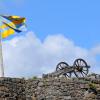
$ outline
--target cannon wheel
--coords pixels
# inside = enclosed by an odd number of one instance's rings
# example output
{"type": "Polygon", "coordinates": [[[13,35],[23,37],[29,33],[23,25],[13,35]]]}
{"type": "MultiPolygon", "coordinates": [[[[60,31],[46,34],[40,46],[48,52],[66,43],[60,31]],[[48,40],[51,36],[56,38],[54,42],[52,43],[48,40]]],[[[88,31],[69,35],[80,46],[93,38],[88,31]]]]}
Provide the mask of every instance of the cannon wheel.
{"type": "MultiPolygon", "coordinates": [[[[61,69],[67,68],[70,66],[65,62],[61,62],[59,63],[58,64],[56,68],[56,71],[63,70],[61,69]]],[[[66,73],[66,71],[63,75],[66,77],[72,78],[71,77],[71,72],[66,73]]]]}
{"type": "Polygon", "coordinates": [[[81,77],[85,77],[88,73],[89,69],[88,68],[87,62],[86,64],[85,60],[81,59],[76,59],[74,62],[73,66],[74,68],[74,73],[77,78],[81,77]]]}

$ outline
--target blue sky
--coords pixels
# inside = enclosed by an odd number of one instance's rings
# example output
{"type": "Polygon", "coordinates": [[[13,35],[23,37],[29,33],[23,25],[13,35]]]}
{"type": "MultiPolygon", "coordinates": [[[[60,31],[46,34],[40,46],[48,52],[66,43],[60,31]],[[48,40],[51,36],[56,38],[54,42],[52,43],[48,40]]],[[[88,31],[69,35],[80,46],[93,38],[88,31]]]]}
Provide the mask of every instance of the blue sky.
{"type": "Polygon", "coordinates": [[[27,20],[26,24],[27,22],[28,31],[24,33],[26,35],[16,37],[10,41],[6,43],[3,44],[4,48],[3,53],[4,51],[4,61],[6,68],[6,75],[11,76],[30,76],[34,75],[32,73],[36,75],[40,75],[44,72],[49,72],[54,70],[57,63],[62,60],[65,61],[65,60],[72,64],[74,59],[78,58],[79,57],[86,59],[92,66],[92,72],[96,72],[99,73],[100,67],[99,69],[100,63],[99,64],[100,56],[100,0],[48,0],[1,0],[0,3],[0,14],[17,15],[26,17],[27,20]],[[14,55],[15,56],[17,57],[13,59],[14,55]],[[24,67],[27,65],[29,67],[24,67]],[[16,70],[16,74],[14,73],[16,70]],[[18,61],[19,63],[15,62],[18,61]]]}
{"type": "Polygon", "coordinates": [[[12,14],[16,15],[25,16],[27,19],[28,29],[34,31],[38,37],[42,40],[48,35],[51,34],[56,34],[60,33],[64,35],[68,38],[72,39],[77,45],[84,47],[89,48],[93,46],[98,45],[100,42],[100,12],[99,14],[100,6],[100,2],[99,0],[93,1],[95,0],[9,0],[3,0],[1,1],[5,7],[4,6],[4,10],[0,10],[1,13],[6,14],[12,14]]]}

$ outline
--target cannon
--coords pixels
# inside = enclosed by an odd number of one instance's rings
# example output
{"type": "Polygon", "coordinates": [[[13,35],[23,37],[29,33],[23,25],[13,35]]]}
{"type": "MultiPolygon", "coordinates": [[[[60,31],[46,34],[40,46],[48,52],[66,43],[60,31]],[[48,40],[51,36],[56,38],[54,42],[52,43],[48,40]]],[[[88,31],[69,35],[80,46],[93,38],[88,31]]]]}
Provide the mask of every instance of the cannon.
{"type": "Polygon", "coordinates": [[[74,65],[70,66],[65,62],[61,62],[57,64],[56,69],[54,72],[47,74],[43,74],[43,78],[54,77],[58,77],[63,76],[68,78],[75,77],[79,78],[84,77],[86,77],[88,74],[90,66],[86,63],[86,61],[80,58],[78,59],[76,59],[73,64],[74,65]]]}
{"type": "Polygon", "coordinates": [[[62,71],[61,72],[60,76],[61,75],[63,75],[63,76],[71,78],[73,75],[72,74],[74,74],[74,76],[78,77],[76,78],[83,77],[87,76],[87,75],[89,71],[90,66],[88,65],[86,61],[80,58],[78,59],[76,59],[73,64],[73,66],[69,66],[66,62],[62,62],[58,63],[57,67],[56,68],[56,72],[62,71]]]}

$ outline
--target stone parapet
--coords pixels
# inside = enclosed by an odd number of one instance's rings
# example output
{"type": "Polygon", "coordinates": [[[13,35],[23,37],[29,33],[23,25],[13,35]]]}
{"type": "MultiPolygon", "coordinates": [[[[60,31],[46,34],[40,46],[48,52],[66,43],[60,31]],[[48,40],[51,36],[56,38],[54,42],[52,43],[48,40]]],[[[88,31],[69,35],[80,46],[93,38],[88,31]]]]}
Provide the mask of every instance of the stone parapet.
{"type": "Polygon", "coordinates": [[[79,79],[75,78],[68,79],[64,77],[56,78],[46,78],[28,79],[28,80],[17,78],[10,78],[6,77],[4,78],[0,78],[0,100],[100,100],[100,79],[82,78],[79,79]],[[92,92],[88,92],[89,86],[90,83],[95,85],[95,86],[97,93],[98,94],[96,94],[92,92]]]}

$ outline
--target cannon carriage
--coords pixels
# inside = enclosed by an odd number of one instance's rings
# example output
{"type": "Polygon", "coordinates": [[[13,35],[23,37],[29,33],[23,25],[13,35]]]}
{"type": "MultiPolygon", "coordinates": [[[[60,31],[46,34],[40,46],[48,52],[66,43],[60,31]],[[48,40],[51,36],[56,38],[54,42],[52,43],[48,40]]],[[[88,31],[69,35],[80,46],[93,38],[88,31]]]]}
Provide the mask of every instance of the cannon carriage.
{"type": "Polygon", "coordinates": [[[73,64],[74,65],[70,66],[65,62],[61,62],[57,64],[56,69],[54,72],[47,74],[43,74],[43,78],[54,77],[58,77],[63,76],[69,78],[73,77],[77,77],[78,78],[87,76],[89,71],[90,66],[86,63],[86,61],[80,58],[78,59],[76,59],[73,64]]]}
{"type": "Polygon", "coordinates": [[[72,74],[74,74],[74,76],[78,77],[76,78],[83,77],[87,76],[87,75],[89,71],[90,66],[88,65],[86,61],[80,58],[78,59],[76,59],[73,64],[74,65],[70,66],[65,62],[62,62],[58,63],[57,67],[56,68],[56,72],[62,71],[63,73],[59,75],[63,75],[63,76],[71,78],[73,75],[72,74]]]}

